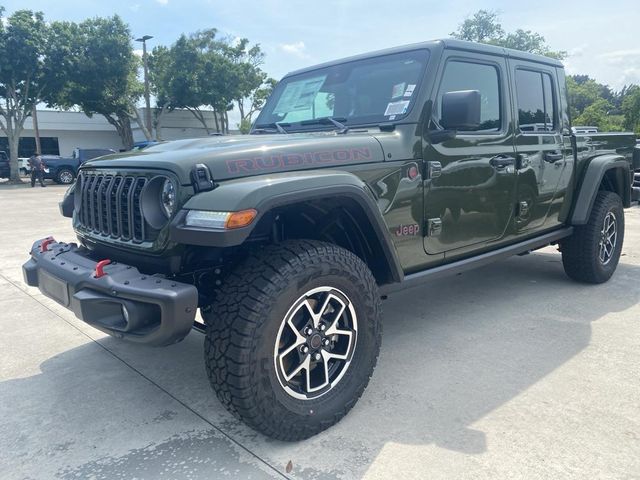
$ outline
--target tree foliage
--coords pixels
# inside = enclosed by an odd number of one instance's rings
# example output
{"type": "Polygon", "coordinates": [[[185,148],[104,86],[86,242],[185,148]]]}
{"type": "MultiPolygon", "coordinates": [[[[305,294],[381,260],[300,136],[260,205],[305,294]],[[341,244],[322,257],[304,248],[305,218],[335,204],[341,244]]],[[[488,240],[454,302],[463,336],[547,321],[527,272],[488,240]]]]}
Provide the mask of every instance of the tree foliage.
{"type": "Polygon", "coordinates": [[[506,33],[501,24],[498,13],[494,11],[481,9],[474,13],[471,17],[464,20],[459,26],[457,30],[451,33],[451,36],[457,39],[489,44],[505,47],[560,59],[564,59],[567,55],[565,51],[555,51],[550,49],[543,36],[537,33],[527,30],[518,29],[513,32],[506,33]]]}
{"type": "Polygon", "coordinates": [[[25,121],[31,114],[35,106],[51,86],[47,85],[47,72],[52,70],[52,58],[49,51],[49,30],[42,13],[28,10],[18,10],[7,18],[3,17],[4,9],[0,6],[0,88],[0,130],[7,136],[10,160],[10,179],[14,182],[20,182],[18,160],[18,147],[25,121]]]}
{"type": "Polygon", "coordinates": [[[51,27],[59,49],[64,52],[65,62],[58,66],[57,73],[64,82],[64,86],[46,99],[49,105],[65,108],[78,107],[89,116],[96,114],[102,115],[116,130],[121,138],[124,149],[132,148],[133,138],[131,128],[131,119],[135,114],[134,110],[136,101],[142,96],[143,86],[136,76],[141,62],[134,56],[129,28],[118,15],[106,18],[95,17],[77,24],[72,22],[53,22],[51,27]]]}
{"type": "Polygon", "coordinates": [[[237,105],[242,121],[250,121],[252,116],[263,104],[272,82],[261,69],[264,57],[259,45],[250,45],[248,40],[243,38],[236,41],[219,37],[216,29],[209,29],[182,36],[170,47],[156,47],[151,54],[149,64],[153,90],[156,96],[156,123],[159,124],[163,113],[171,109],[182,108],[188,109],[209,133],[214,127],[217,132],[229,133],[228,111],[237,105]],[[205,112],[208,107],[214,111],[214,126],[210,125],[205,112]]]}

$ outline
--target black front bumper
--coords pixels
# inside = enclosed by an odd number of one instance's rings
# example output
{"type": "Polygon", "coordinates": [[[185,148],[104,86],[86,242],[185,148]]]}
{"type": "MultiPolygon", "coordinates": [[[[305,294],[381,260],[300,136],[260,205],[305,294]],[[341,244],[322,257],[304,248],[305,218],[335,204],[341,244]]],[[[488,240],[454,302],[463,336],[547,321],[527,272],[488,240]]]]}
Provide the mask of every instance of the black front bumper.
{"type": "Polygon", "coordinates": [[[115,337],[155,346],[170,345],[183,339],[189,332],[193,324],[198,303],[198,293],[194,286],[159,277],[144,275],[134,267],[118,263],[112,263],[104,267],[104,275],[96,274],[97,262],[89,257],[88,251],[74,244],[51,242],[42,250],[42,243],[49,239],[43,239],[34,243],[30,253],[32,258],[23,265],[24,280],[28,285],[38,287],[42,293],[73,311],[77,317],[96,328],[115,337]]]}

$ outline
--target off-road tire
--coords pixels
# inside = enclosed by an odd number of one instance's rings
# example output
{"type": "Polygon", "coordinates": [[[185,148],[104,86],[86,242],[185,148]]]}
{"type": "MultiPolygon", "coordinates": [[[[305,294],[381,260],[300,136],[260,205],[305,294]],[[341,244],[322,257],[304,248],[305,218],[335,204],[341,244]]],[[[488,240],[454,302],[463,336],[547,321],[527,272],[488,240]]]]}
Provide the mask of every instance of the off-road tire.
{"type": "Polygon", "coordinates": [[[353,253],[332,244],[308,240],[295,240],[265,247],[250,255],[225,278],[211,305],[202,311],[207,327],[205,342],[205,365],[210,382],[222,404],[232,413],[254,429],[270,437],[287,441],[295,441],[310,437],[337,423],[355,404],[368,384],[377,360],[381,342],[380,297],[374,277],[365,263],[353,253]],[[340,290],[348,296],[356,312],[358,321],[357,338],[351,362],[339,382],[319,398],[300,400],[288,395],[278,379],[274,362],[274,348],[279,329],[293,302],[308,291],[320,286],[329,286],[340,290]]]}
{"type": "Polygon", "coordinates": [[[624,212],[621,198],[615,193],[607,191],[600,191],[597,195],[587,224],[575,227],[572,235],[561,242],[562,260],[566,274],[571,278],[581,282],[594,284],[605,283],[613,274],[620,259],[624,236],[624,212]],[[605,219],[609,213],[613,214],[616,220],[617,234],[616,243],[609,261],[605,264],[599,259],[601,237],[605,219]]]}

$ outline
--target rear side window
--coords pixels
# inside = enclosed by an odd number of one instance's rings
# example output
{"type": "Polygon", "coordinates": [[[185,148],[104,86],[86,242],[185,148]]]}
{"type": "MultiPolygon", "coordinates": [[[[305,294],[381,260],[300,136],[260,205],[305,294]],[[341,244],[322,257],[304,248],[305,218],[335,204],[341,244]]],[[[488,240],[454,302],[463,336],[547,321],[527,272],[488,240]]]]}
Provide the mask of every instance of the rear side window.
{"type": "Polygon", "coordinates": [[[500,104],[500,82],[497,68],[491,65],[458,61],[447,62],[436,104],[437,113],[436,117],[440,122],[441,114],[442,95],[448,92],[467,90],[478,90],[481,96],[481,125],[473,131],[500,131],[502,124],[502,118],[500,104]]]}
{"type": "Polygon", "coordinates": [[[521,131],[526,133],[541,132],[551,132],[556,130],[556,122],[555,99],[551,76],[546,73],[520,69],[516,71],[516,85],[519,126],[521,131]]]}

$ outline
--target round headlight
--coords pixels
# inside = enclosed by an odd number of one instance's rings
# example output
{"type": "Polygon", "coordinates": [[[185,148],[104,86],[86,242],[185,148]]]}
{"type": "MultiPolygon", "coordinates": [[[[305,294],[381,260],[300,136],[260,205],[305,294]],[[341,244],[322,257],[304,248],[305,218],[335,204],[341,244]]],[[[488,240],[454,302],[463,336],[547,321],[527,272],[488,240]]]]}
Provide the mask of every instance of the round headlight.
{"type": "Polygon", "coordinates": [[[173,214],[176,204],[176,189],[173,182],[169,179],[166,179],[164,182],[161,193],[161,203],[165,214],[168,218],[173,214]]]}

